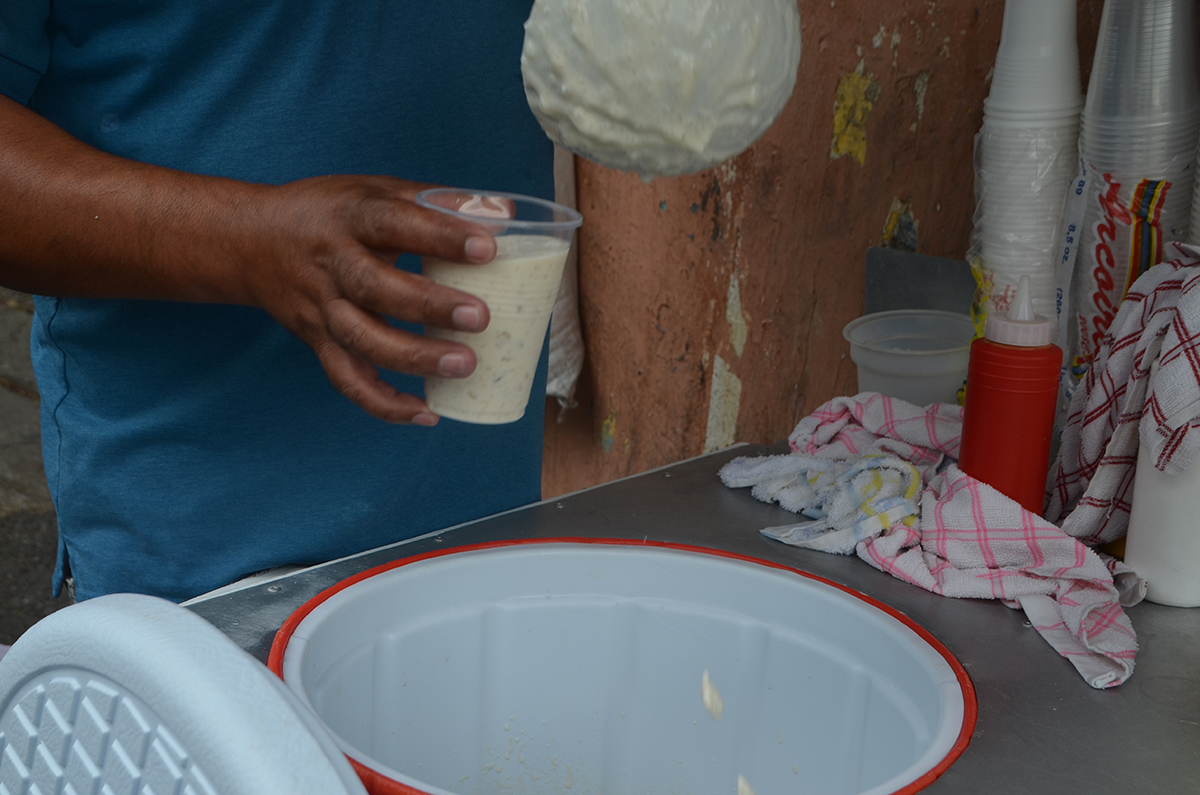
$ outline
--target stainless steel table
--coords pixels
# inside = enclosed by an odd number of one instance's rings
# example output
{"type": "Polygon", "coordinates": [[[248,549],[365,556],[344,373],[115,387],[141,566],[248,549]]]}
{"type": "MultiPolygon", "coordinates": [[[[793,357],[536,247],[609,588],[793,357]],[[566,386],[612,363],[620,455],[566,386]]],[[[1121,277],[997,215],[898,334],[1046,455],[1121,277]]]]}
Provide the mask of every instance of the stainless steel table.
{"type": "Polygon", "coordinates": [[[992,601],[950,599],[934,595],[877,571],[859,559],[797,549],[762,537],[759,528],[795,521],[792,514],[754,500],[747,490],[727,490],[715,476],[722,463],[738,455],[757,455],[780,450],[746,445],[302,571],[265,585],[193,602],[190,607],[264,662],[275,633],[294,609],[332,584],[368,568],[430,550],[504,539],[571,537],[640,538],[708,547],[782,563],[844,584],[896,608],[933,633],[961,661],[973,680],[979,703],[979,717],[971,744],[957,762],[924,792],[987,795],[1005,793],[1200,793],[1200,609],[1177,609],[1145,603],[1129,610],[1141,647],[1132,679],[1114,690],[1094,691],[1026,622],[1023,614],[992,601]]]}

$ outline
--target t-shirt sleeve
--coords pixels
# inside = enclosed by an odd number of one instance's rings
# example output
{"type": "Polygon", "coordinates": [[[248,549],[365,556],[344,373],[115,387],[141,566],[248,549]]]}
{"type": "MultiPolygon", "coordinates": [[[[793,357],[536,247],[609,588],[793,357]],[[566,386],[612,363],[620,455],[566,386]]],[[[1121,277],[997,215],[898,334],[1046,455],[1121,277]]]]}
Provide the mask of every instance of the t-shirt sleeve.
{"type": "Polygon", "coordinates": [[[27,103],[48,65],[50,48],[47,26],[50,10],[50,0],[15,0],[0,3],[0,93],[22,104],[27,103]]]}

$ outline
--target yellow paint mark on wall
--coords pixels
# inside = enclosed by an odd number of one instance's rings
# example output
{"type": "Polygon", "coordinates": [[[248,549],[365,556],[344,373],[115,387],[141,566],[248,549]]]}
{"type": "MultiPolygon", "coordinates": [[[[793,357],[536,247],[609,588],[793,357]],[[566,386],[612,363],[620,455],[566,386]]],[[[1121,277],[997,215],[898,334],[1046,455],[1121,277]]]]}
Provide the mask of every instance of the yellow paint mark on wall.
{"type": "Polygon", "coordinates": [[[730,275],[730,282],[727,295],[726,318],[730,325],[730,335],[733,346],[738,357],[742,356],[747,338],[748,331],[746,321],[742,311],[739,282],[737,272],[733,271],[730,275]]]}
{"type": "Polygon", "coordinates": [[[861,59],[856,68],[840,78],[836,89],[831,150],[831,160],[851,154],[861,165],[865,165],[866,147],[867,143],[865,126],[866,120],[880,94],[880,87],[872,74],[864,73],[864,63],[861,59]]]}
{"type": "Polygon", "coordinates": [[[735,441],[736,426],[740,409],[740,399],[742,388],[742,382],[729,368],[725,361],[719,355],[714,358],[707,428],[704,449],[705,454],[731,446],[735,441]]]}
{"type": "Polygon", "coordinates": [[[883,247],[916,252],[918,239],[918,222],[915,218],[910,204],[894,197],[890,210],[884,225],[881,241],[883,247]]]}
{"type": "Polygon", "coordinates": [[[991,295],[994,289],[994,283],[993,272],[985,267],[980,256],[976,254],[968,260],[971,270],[976,282],[976,289],[972,305],[971,314],[976,333],[976,338],[982,337],[986,329],[986,324],[988,316],[993,309],[991,295]]]}
{"type": "Polygon", "coordinates": [[[600,441],[604,454],[610,453],[614,442],[615,434],[615,410],[602,422],[601,428],[600,441]]]}

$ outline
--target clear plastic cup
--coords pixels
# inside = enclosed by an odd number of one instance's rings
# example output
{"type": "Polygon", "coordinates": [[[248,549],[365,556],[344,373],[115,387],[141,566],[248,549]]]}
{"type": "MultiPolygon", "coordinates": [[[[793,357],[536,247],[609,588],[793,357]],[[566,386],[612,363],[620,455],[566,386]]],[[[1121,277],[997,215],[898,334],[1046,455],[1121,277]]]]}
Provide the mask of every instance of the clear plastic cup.
{"type": "Polygon", "coordinates": [[[1022,192],[1017,191],[1015,186],[1011,191],[985,188],[981,192],[979,206],[981,211],[979,220],[986,220],[993,228],[1001,228],[1008,223],[1025,223],[1036,222],[1045,218],[1047,214],[1058,214],[1067,190],[1042,182],[1043,192],[1034,195],[1034,191],[1038,189],[1030,183],[1026,183],[1022,192]]]}
{"type": "Polygon", "coordinates": [[[1200,126],[1200,111],[1194,114],[1180,115],[1172,120],[1158,122],[1130,120],[1115,121],[1095,118],[1082,114],[1080,121],[1080,137],[1092,147],[1116,152],[1127,151],[1150,151],[1167,150],[1178,152],[1194,143],[1200,126]]]}
{"type": "Polygon", "coordinates": [[[1139,143],[1145,136],[1157,141],[1169,141],[1187,134],[1200,123],[1200,106],[1190,111],[1141,117],[1106,117],[1087,110],[1080,112],[1080,127],[1102,136],[1125,140],[1131,143],[1139,143]]]}
{"type": "Polygon", "coordinates": [[[1015,232],[1008,240],[1000,239],[1000,236],[980,236],[980,252],[991,267],[1013,273],[1034,275],[1040,267],[1048,267],[1054,261],[1059,250],[1053,246],[1054,238],[1053,234],[1039,234],[1035,239],[1031,237],[1023,241],[1015,232]]]}
{"type": "Polygon", "coordinates": [[[1083,106],[1083,96],[1080,92],[1074,101],[1060,108],[1048,109],[1019,110],[996,105],[988,99],[984,99],[983,128],[1024,130],[1031,129],[1057,130],[1064,128],[1078,128],[1079,116],[1083,106]]]}
{"type": "Polygon", "coordinates": [[[1078,172],[1078,168],[1050,167],[1037,171],[1014,167],[1010,172],[994,175],[984,172],[977,175],[977,192],[982,206],[1002,207],[1018,217],[1037,217],[1046,209],[1057,211],[1072,177],[1078,172]]]}
{"type": "Polygon", "coordinates": [[[986,121],[977,138],[975,155],[977,188],[983,192],[998,196],[1011,191],[1014,199],[1022,199],[1047,189],[1060,198],[1071,175],[1077,170],[1078,146],[1078,127],[1073,126],[1056,129],[998,129],[990,127],[986,121]]]}
{"type": "MultiPolygon", "coordinates": [[[[1159,218],[1164,231],[1172,229],[1186,229],[1193,209],[1192,197],[1196,174],[1196,155],[1157,159],[1143,158],[1138,162],[1115,162],[1092,156],[1091,152],[1083,151],[1084,159],[1096,174],[1109,174],[1111,182],[1122,186],[1127,189],[1146,180],[1170,182],[1171,186],[1159,210],[1159,218]]],[[[1092,211],[1094,202],[1089,202],[1087,210],[1092,211]]]]}
{"type": "Polygon", "coordinates": [[[1172,141],[1155,141],[1148,135],[1141,141],[1116,142],[1111,140],[1098,139],[1099,136],[1086,134],[1081,137],[1080,151],[1084,159],[1107,171],[1179,172],[1185,170],[1184,165],[1190,164],[1197,142],[1196,130],[1192,130],[1189,134],[1178,136],[1172,141]]]}
{"type": "Polygon", "coordinates": [[[977,209],[974,226],[983,235],[1009,240],[1012,233],[1020,238],[1034,240],[1046,252],[1058,245],[1051,239],[1062,211],[1065,197],[1072,179],[1078,173],[1078,147],[1072,136],[1063,136],[1056,141],[1051,137],[1006,140],[997,135],[979,137],[976,173],[977,209]]]}
{"type": "Polygon", "coordinates": [[[1026,186],[1023,193],[1014,193],[1010,196],[1008,191],[992,191],[985,189],[979,192],[979,200],[977,210],[976,225],[1001,230],[1011,225],[1022,225],[1044,221],[1048,215],[1057,215],[1061,210],[1066,190],[1045,183],[1041,193],[1033,194],[1035,188],[1026,186]]]}
{"type": "MultiPolygon", "coordinates": [[[[1191,187],[1175,186],[1167,196],[1157,225],[1162,234],[1138,238],[1136,231],[1145,228],[1128,223],[1132,219],[1106,216],[1098,197],[1110,187],[1090,168],[1090,177],[1080,229],[1077,257],[1071,281],[1069,300],[1072,318],[1067,353],[1069,357],[1091,357],[1096,355],[1115,311],[1125,294],[1125,287],[1170,252],[1165,243],[1187,238],[1192,194],[1191,187]]],[[[1127,207],[1133,203],[1129,198],[1132,186],[1137,184],[1137,178],[1114,175],[1114,181],[1122,186],[1115,202],[1108,206],[1127,207]]]]}
{"type": "Polygon", "coordinates": [[[1197,63],[1197,12],[1195,0],[1106,0],[1085,107],[1081,115],[1080,154],[1098,173],[1110,173],[1123,184],[1144,178],[1165,179],[1178,183],[1164,210],[1164,228],[1186,228],[1189,222],[1194,155],[1200,127],[1200,70],[1197,63]]]}
{"type": "Polygon", "coordinates": [[[1052,212],[1047,212],[1043,217],[1021,222],[1014,221],[994,213],[984,217],[976,224],[975,237],[985,250],[995,252],[1013,262],[1048,259],[1060,252],[1056,233],[1062,209],[1052,212]]]}
{"type": "Polygon", "coordinates": [[[968,315],[932,310],[895,310],[865,315],[844,326],[843,335],[851,344],[851,357],[857,366],[859,391],[877,392],[921,407],[936,402],[955,403],[957,391],[966,379],[970,344],[976,331],[968,315]]]}
{"type": "Polygon", "coordinates": [[[983,226],[977,231],[975,238],[982,253],[992,266],[1016,272],[1032,273],[1033,268],[1056,261],[1059,253],[1055,223],[1022,229],[1014,226],[1006,230],[994,230],[983,226]]]}
{"type": "Polygon", "coordinates": [[[996,157],[1016,158],[1021,157],[1040,156],[1053,152],[1063,153],[1069,156],[1077,155],[1080,129],[1078,115],[1069,123],[1056,127],[1034,126],[1028,124],[986,121],[976,138],[976,165],[996,165],[996,157]]]}
{"type": "MultiPolygon", "coordinates": [[[[1194,187],[1192,207],[1190,219],[1190,232],[1187,239],[1193,245],[1200,245],[1200,180],[1194,179],[1194,187]]],[[[1196,163],[1198,168],[1200,168],[1200,151],[1198,151],[1196,163]]]]}
{"type": "Polygon", "coordinates": [[[1077,103],[1080,96],[1080,79],[1076,33],[1076,0],[1008,0],[1005,4],[1001,38],[996,58],[987,106],[994,110],[1030,111],[1038,109],[1059,110],[1077,103]]]}
{"type": "Polygon", "coordinates": [[[1022,252],[1020,246],[982,243],[980,247],[980,254],[985,266],[990,269],[1012,275],[1014,287],[1020,275],[1028,275],[1033,281],[1033,287],[1053,285],[1054,266],[1056,259],[1046,247],[1039,250],[1022,252]]]}
{"type": "Polygon", "coordinates": [[[1047,163],[1053,165],[1053,159],[1063,159],[1074,160],[1078,151],[1078,136],[1073,130],[1060,135],[1046,134],[1016,138],[1002,138],[993,132],[979,143],[979,165],[986,171],[990,169],[995,177],[1001,177],[1014,168],[1021,168],[1035,171],[1044,168],[1047,163]]]}
{"type": "Polygon", "coordinates": [[[497,254],[493,261],[484,265],[468,265],[427,257],[423,259],[423,274],[434,281],[480,297],[489,307],[490,323],[483,332],[471,333],[426,326],[426,336],[464,343],[476,353],[477,367],[468,378],[426,377],[425,400],[433,412],[455,420],[483,424],[500,424],[516,421],[524,415],[574,230],[582,223],[582,216],[574,210],[540,199],[508,193],[439,188],[419,192],[418,204],[479,224],[496,236],[497,254]]]}
{"type": "Polygon", "coordinates": [[[1197,64],[1197,5],[1195,0],[1105,0],[1084,113],[1096,121],[1126,119],[1147,123],[1170,120],[1181,114],[1192,114],[1200,105],[1200,75],[1197,64]]]}

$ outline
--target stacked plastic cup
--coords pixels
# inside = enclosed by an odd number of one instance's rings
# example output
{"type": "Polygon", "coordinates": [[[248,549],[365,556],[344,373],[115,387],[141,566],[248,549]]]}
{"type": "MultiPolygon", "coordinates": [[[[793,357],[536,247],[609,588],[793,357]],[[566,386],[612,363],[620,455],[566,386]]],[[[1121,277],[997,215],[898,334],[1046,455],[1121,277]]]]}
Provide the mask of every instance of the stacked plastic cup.
{"type": "Polygon", "coordinates": [[[1007,0],[990,92],[984,104],[983,124],[976,140],[976,210],[973,246],[986,277],[984,311],[1005,310],[1023,275],[1029,277],[1035,312],[1048,317],[1056,317],[1055,269],[1058,259],[1058,227],[1068,186],[1078,170],[1079,111],[1082,105],[1076,36],[1076,5],[1074,0],[1007,0]]]}
{"type": "MultiPolygon", "coordinates": [[[[1188,243],[1200,246],[1200,179],[1194,179],[1194,187],[1188,243]]],[[[1197,168],[1200,168],[1200,150],[1198,148],[1196,164],[1197,168]]]]}
{"type": "Polygon", "coordinates": [[[1197,0],[1106,0],[1086,101],[1081,119],[1080,152],[1087,187],[1072,285],[1073,328],[1089,331],[1071,343],[1071,354],[1086,362],[1094,353],[1129,284],[1160,260],[1166,242],[1187,239],[1191,222],[1198,133],[1200,126],[1200,71],[1197,64],[1197,0]]]}
{"type": "MultiPolygon", "coordinates": [[[[1188,242],[1193,245],[1200,246],[1200,179],[1193,178],[1193,194],[1191,215],[1188,242]]],[[[1197,154],[1195,164],[1195,169],[1200,169],[1200,144],[1198,144],[1197,154]]]]}
{"type": "Polygon", "coordinates": [[[1200,127],[1200,81],[1197,69],[1197,6],[1195,0],[1106,0],[1087,98],[1081,121],[1081,152],[1084,160],[1100,173],[1110,173],[1127,185],[1145,178],[1173,182],[1161,215],[1164,232],[1174,239],[1186,238],[1190,219],[1198,131],[1200,127]]]}

